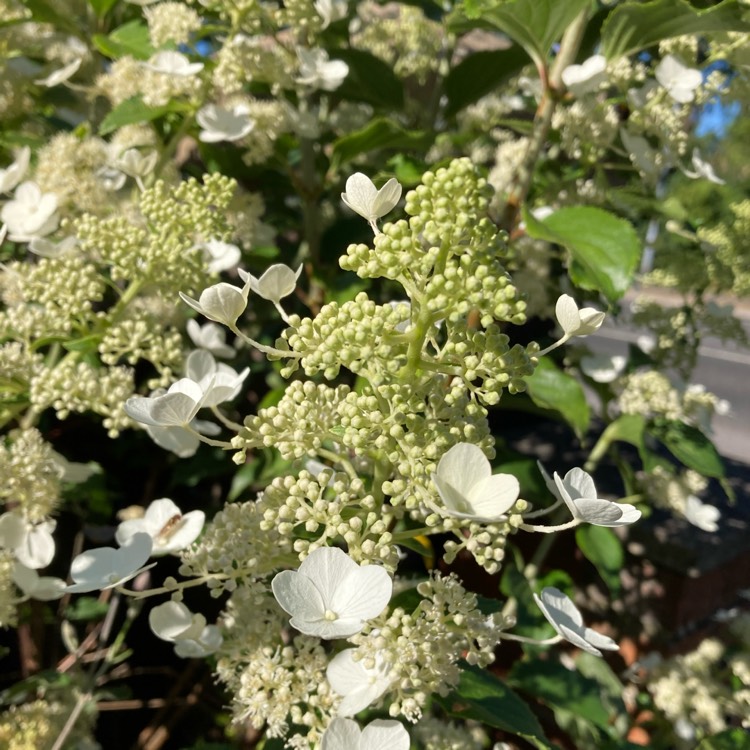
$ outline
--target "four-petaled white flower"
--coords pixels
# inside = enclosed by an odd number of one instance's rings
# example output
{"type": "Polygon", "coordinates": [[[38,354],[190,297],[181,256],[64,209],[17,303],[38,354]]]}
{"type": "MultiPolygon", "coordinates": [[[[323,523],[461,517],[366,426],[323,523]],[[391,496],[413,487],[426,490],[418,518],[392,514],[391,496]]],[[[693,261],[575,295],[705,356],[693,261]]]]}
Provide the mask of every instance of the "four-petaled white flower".
{"type": "Polygon", "coordinates": [[[198,347],[204,349],[217,357],[229,358],[234,357],[236,353],[235,349],[226,343],[226,333],[224,328],[212,322],[207,323],[202,326],[194,319],[190,319],[187,323],[187,333],[194,344],[198,347]]]}
{"type": "Polygon", "coordinates": [[[164,498],[152,501],[142,517],[124,521],[118,526],[115,537],[118,544],[123,547],[136,533],[147,533],[153,542],[152,555],[159,556],[180,551],[191,545],[200,534],[205,522],[205,513],[199,510],[189,512],[183,515],[180,509],[171,499],[164,498]]]}
{"type": "Polygon", "coordinates": [[[694,172],[686,169],[682,170],[684,174],[692,179],[697,179],[704,178],[716,184],[723,185],[725,181],[717,176],[711,164],[703,160],[698,149],[694,149],[692,155],[692,164],[695,170],[694,172]]]}
{"type": "Polygon", "coordinates": [[[199,62],[195,63],[190,63],[189,59],[184,55],[175,51],[163,51],[155,54],[147,62],[141,63],[144,67],[154,72],[170,75],[185,77],[191,76],[200,72],[203,68],[205,64],[199,62]]]}
{"type": "Polygon", "coordinates": [[[35,83],[50,88],[56,86],[69,80],[78,70],[83,62],[83,58],[78,58],[61,68],[51,73],[44,79],[35,80],[35,83]]]}
{"type": "Polygon", "coordinates": [[[137,533],[118,549],[106,547],[89,550],[77,556],[72,562],[70,574],[74,583],[66,587],[68,593],[81,593],[112,588],[126,582],[153,565],[143,567],[151,554],[153,545],[151,537],[145,533],[137,533]]]}
{"type": "Polygon", "coordinates": [[[374,668],[367,668],[362,660],[357,661],[353,658],[356,648],[346,649],[335,656],[329,664],[326,673],[328,681],[335,692],[344,698],[338,709],[338,716],[352,716],[371,705],[384,694],[392,682],[390,675],[390,666],[380,655],[376,654],[374,668]]]}
{"type": "Polygon", "coordinates": [[[112,192],[116,192],[122,188],[127,180],[127,175],[120,170],[112,166],[105,165],[100,167],[95,171],[94,176],[105,191],[112,192]]]}
{"type": "Polygon", "coordinates": [[[567,339],[574,337],[583,337],[593,333],[601,326],[606,316],[605,313],[592,308],[585,308],[579,309],[574,299],[566,293],[558,298],[555,309],[556,317],[567,339]]]}
{"type": "Polygon", "coordinates": [[[226,325],[230,328],[234,326],[237,320],[247,307],[247,299],[249,291],[249,284],[245,284],[242,289],[225,282],[221,282],[202,291],[198,300],[193,299],[182,292],[179,293],[182,300],[191,307],[211,320],[226,325]]]}
{"type": "Polygon", "coordinates": [[[656,80],[664,87],[672,98],[679,103],[688,103],[693,101],[695,97],[695,91],[702,83],[702,71],[684,65],[680,60],[671,55],[667,55],[660,62],[654,72],[656,80]]]}
{"type": "Polygon", "coordinates": [[[203,405],[204,392],[199,384],[188,378],[182,378],[172,385],[165,394],[154,397],[145,397],[135,396],[128,399],[124,407],[126,413],[134,420],[147,425],[171,427],[175,426],[186,427],[193,419],[203,405]]]}
{"type": "Polygon", "coordinates": [[[241,252],[239,247],[231,243],[224,242],[217,240],[209,240],[197,246],[204,251],[204,256],[208,262],[208,269],[210,273],[217,273],[227,270],[236,266],[241,257],[241,252]]]}
{"type": "Polygon", "coordinates": [[[44,568],[50,564],[55,554],[55,543],[52,535],[57,523],[53,520],[48,520],[34,525],[19,512],[9,511],[0,516],[0,549],[7,549],[12,551],[17,559],[28,568],[37,569],[44,568]]]}
{"type": "Polygon", "coordinates": [[[641,516],[641,512],[632,505],[625,503],[618,503],[597,497],[597,493],[592,477],[580,468],[571,469],[562,479],[555,471],[552,480],[542,465],[538,464],[546,484],[553,495],[564,502],[575,519],[594,525],[608,527],[618,527],[636,522],[641,516]]]}
{"type": "Polygon", "coordinates": [[[614,381],[623,371],[627,362],[627,357],[620,355],[593,354],[582,357],[580,364],[583,372],[590,377],[597,383],[609,383],[614,381]]]}
{"type": "Polygon", "coordinates": [[[409,750],[410,740],[407,730],[399,722],[391,720],[374,720],[361,731],[355,721],[345,718],[336,718],[330,723],[321,740],[320,750],[409,750]]]}
{"type": "Polygon", "coordinates": [[[208,104],[199,110],[196,115],[196,120],[201,129],[199,140],[203,142],[210,143],[225,141],[235,141],[241,139],[253,130],[255,123],[249,116],[250,108],[245,104],[239,104],[227,109],[214,104],[208,104]]]}
{"type": "Polygon", "coordinates": [[[367,621],[379,615],[387,605],[392,593],[392,581],[385,569],[377,565],[359,566],[341,549],[330,547],[323,547],[315,550],[304,560],[297,571],[283,571],[275,576],[272,582],[272,590],[280,606],[291,616],[290,624],[302,633],[326,639],[345,638],[360,632],[367,621]]]}
{"type": "Polygon", "coordinates": [[[161,639],[175,644],[175,653],[182,658],[196,658],[203,657],[215,652],[221,645],[223,641],[219,628],[214,625],[207,625],[205,617],[201,614],[194,614],[181,602],[169,601],[155,607],[149,614],[149,624],[155,635],[161,639]]]}
{"type": "Polygon", "coordinates": [[[204,350],[195,350],[188,356],[186,364],[186,376],[199,384],[204,393],[202,403],[203,407],[211,407],[231,400],[237,396],[241,387],[249,372],[247,366],[240,374],[224,363],[217,363],[210,353],[204,350]]]}
{"type": "Polygon", "coordinates": [[[480,521],[491,521],[498,520],[511,508],[518,498],[520,488],[518,480],[513,475],[503,474],[493,475],[489,460],[478,446],[467,443],[458,443],[445,453],[439,461],[436,472],[432,474],[432,479],[445,506],[444,510],[448,515],[480,521]]]}
{"type": "Polygon", "coordinates": [[[14,199],[6,203],[0,212],[0,220],[7,225],[10,239],[17,242],[25,242],[51,233],[58,227],[58,219],[57,213],[58,199],[54,193],[43,193],[36,183],[28,181],[18,185],[14,195],[14,199]]]}
{"type": "Polygon", "coordinates": [[[61,598],[65,593],[66,584],[61,578],[47,576],[40,577],[36,570],[17,562],[14,567],[12,574],[13,581],[26,597],[42,601],[51,601],[61,598]]]}
{"type": "Polygon", "coordinates": [[[606,63],[606,58],[602,55],[593,55],[579,65],[575,64],[569,66],[564,69],[562,73],[562,80],[565,85],[574,95],[581,96],[586,93],[596,90],[605,79],[606,63]]]}
{"type": "Polygon", "coordinates": [[[597,632],[585,626],[581,614],[570,598],[553,586],[542,589],[541,596],[534,594],[534,598],[545,617],[552,625],[559,635],[583,650],[597,656],[602,656],[601,649],[608,650],[618,650],[618,646],[612,639],[597,632]]]}
{"type": "Polygon", "coordinates": [[[145,425],[146,432],[156,444],[182,458],[188,458],[195,454],[200,444],[200,439],[197,433],[206,436],[217,436],[221,431],[220,427],[211,422],[204,420],[200,420],[196,418],[191,421],[188,428],[179,426],[169,426],[145,425]]]}
{"type": "Polygon", "coordinates": [[[23,178],[28,168],[30,159],[30,149],[27,145],[20,149],[14,162],[4,169],[0,169],[0,193],[8,193],[14,189],[20,182],[23,178]]]}
{"type": "Polygon", "coordinates": [[[687,497],[684,512],[685,518],[693,525],[707,532],[716,532],[718,529],[718,522],[721,517],[720,511],[715,507],[709,504],[704,504],[697,496],[691,495],[687,497]]]}
{"type": "Polygon", "coordinates": [[[303,265],[301,263],[296,272],[284,264],[273,264],[258,278],[239,268],[239,275],[254,293],[278,305],[281,299],[291,294],[295,290],[303,265]]]}
{"type": "Polygon", "coordinates": [[[158,152],[153,150],[146,153],[145,154],[136,148],[129,148],[119,155],[117,158],[115,167],[123,173],[134,178],[143,178],[152,172],[158,161],[158,152]]]}
{"type": "Polygon", "coordinates": [[[341,194],[342,201],[352,210],[367,220],[375,232],[379,233],[375,222],[394,208],[400,199],[402,191],[402,187],[395,178],[390,178],[378,191],[371,179],[362,173],[356,172],[347,179],[345,192],[341,194]]]}
{"type": "Polygon", "coordinates": [[[348,65],[342,60],[330,60],[327,52],[322,49],[306,49],[300,48],[297,52],[300,61],[298,83],[327,91],[332,91],[339,87],[348,74],[349,70],[348,65]]]}

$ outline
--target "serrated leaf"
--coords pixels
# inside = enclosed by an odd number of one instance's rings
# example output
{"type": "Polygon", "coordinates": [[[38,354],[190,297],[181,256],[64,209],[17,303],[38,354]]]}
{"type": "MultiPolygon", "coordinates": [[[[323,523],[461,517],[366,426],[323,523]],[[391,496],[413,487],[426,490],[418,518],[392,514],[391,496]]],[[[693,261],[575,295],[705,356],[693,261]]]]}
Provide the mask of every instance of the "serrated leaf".
{"type": "Polygon", "coordinates": [[[139,20],[134,20],[119,27],[107,35],[95,34],[92,38],[93,43],[102,54],[112,59],[118,59],[128,55],[140,60],[146,60],[154,54],[154,49],[151,44],[147,26],[139,20]]]}
{"type": "Polygon", "coordinates": [[[589,427],[590,411],[582,386],[575,378],[561,370],[549,357],[544,357],[539,362],[532,376],[526,379],[527,391],[532,400],[536,405],[544,408],[556,410],[573,429],[580,438],[589,427]]]}
{"type": "Polygon", "coordinates": [[[143,123],[152,121],[170,112],[175,110],[175,103],[157,107],[152,107],[144,103],[140,96],[135,96],[117,105],[102,121],[99,128],[99,135],[106,135],[125,125],[143,123]]]}
{"type": "Polygon", "coordinates": [[[538,748],[548,748],[552,747],[546,738],[541,726],[529,707],[520,697],[503,682],[490,673],[477,667],[465,665],[462,670],[459,683],[453,694],[445,698],[436,699],[448,714],[458,718],[475,720],[524,738],[538,748]]]}
{"type": "Polygon", "coordinates": [[[563,245],[569,251],[571,259],[569,274],[574,284],[585,289],[599,291],[612,302],[619,300],[630,287],[641,256],[641,243],[633,227],[629,222],[601,209],[593,207],[578,206],[561,209],[542,221],[537,220],[524,207],[523,214],[528,234],[532,237],[563,245]]]}
{"type": "Polygon", "coordinates": [[[465,107],[502,86],[527,63],[527,58],[520,46],[508,49],[481,51],[471,54],[450,70],[443,82],[443,89],[448,101],[445,113],[450,118],[465,107]]]}
{"type": "Polygon", "coordinates": [[[609,589],[613,596],[617,595],[621,588],[619,573],[623,566],[624,556],[622,545],[618,537],[609,528],[587,524],[583,524],[576,529],[576,542],[586,558],[593,564],[609,589]]]}
{"type": "Polygon", "coordinates": [[[403,84],[389,65],[379,58],[366,51],[351,48],[331,50],[330,58],[344,61],[349,67],[349,73],[337,90],[337,95],[349,100],[360,101],[400,111],[404,102],[404,89],[403,84]]]}
{"type": "Polygon", "coordinates": [[[700,10],[684,0],[655,0],[648,2],[637,1],[620,4],[612,11],[602,27],[602,43],[604,55],[610,60],[616,59],[655,45],[663,40],[689,34],[703,34],[713,32],[750,32],[750,24],[742,18],[740,4],[735,0],[725,0],[713,7],[700,10]]]}
{"type": "Polygon", "coordinates": [[[425,131],[406,130],[391,120],[384,118],[377,118],[361,129],[346,135],[336,141],[333,146],[333,162],[337,165],[348,161],[361,154],[383,148],[421,151],[428,147],[432,140],[432,135],[425,131]]]}
{"type": "Polygon", "coordinates": [[[712,442],[699,429],[681,422],[664,420],[656,423],[647,428],[647,432],[658,440],[680,461],[687,467],[707,477],[723,478],[725,474],[725,468],[721,458],[712,442]]]}

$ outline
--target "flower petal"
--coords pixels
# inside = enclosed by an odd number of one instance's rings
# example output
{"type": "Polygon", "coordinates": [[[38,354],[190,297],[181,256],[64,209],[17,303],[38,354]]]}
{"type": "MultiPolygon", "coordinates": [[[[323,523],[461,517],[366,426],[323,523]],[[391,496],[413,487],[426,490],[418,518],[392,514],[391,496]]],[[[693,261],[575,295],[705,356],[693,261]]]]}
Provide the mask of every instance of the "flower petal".
{"type": "Polygon", "coordinates": [[[441,457],[437,467],[437,475],[465,497],[469,495],[472,488],[477,482],[490,476],[492,472],[489,461],[478,446],[468,443],[457,443],[441,457]]]}
{"type": "Polygon", "coordinates": [[[323,736],[321,741],[320,750],[361,750],[361,732],[357,724],[353,720],[344,718],[336,718],[330,723],[323,736]]]}
{"type": "Polygon", "coordinates": [[[361,750],[409,750],[410,744],[409,734],[400,722],[389,720],[375,720],[363,729],[360,744],[361,750]]]}

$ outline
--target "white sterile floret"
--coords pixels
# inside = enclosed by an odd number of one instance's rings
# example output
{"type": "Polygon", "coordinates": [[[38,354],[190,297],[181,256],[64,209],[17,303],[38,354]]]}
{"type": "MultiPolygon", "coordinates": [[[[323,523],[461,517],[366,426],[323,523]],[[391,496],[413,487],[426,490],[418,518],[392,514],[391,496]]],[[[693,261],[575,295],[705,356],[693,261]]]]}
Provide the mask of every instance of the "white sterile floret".
{"type": "Polygon", "coordinates": [[[686,500],[684,511],[685,518],[693,525],[707,532],[716,532],[718,529],[718,522],[721,517],[720,511],[715,507],[709,504],[704,504],[696,495],[689,495],[686,500]]]}
{"type": "Polygon", "coordinates": [[[327,28],[332,22],[342,19],[346,16],[348,9],[348,0],[315,0],[314,7],[316,11],[323,21],[323,29],[327,28]]]}
{"type": "Polygon", "coordinates": [[[217,436],[221,431],[219,426],[205,420],[193,419],[187,427],[179,426],[167,426],[145,425],[146,432],[156,444],[182,458],[188,458],[195,454],[200,444],[200,439],[197,433],[207,436],[217,436]]]}
{"type": "Polygon", "coordinates": [[[210,143],[225,141],[236,141],[249,134],[256,125],[249,115],[250,109],[246,104],[237,104],[229,110],[214,104],[209,104],[200,109],[196,115],[196,120],[201,129],[199,136],[200,141],[210,143]]]}
{"type": "Polygon", "coordinates": [[[16,187],[24,177],[29,165],[31,151],[27,145],[20,149],[14,162],[4,169],[0,169],[0,193],[8,193],[16,187]]]}
{"type": "Polygon", "coordinates": [[[375,658],[375,664],[373,668],[367,668],[362,660],[357,661],[352,658],[357,649],[352,648],[342,651],[331,660],[326,671],[328,681],[335,692],[343,698],[338,710],[338,716],[352,716],[371,705],[385,693],[392,681],[390,674],[390,666],[378,653],[375,658]]]}
{"type": "Polygon", "coordinates": [[[618,650],[618,646],[612,639],[597,632],[585,626],[581,614],[570,598],[553,586],[542,589],[541,596],[534,594],[534,598],[545,617],[552,625],[559,635],[583,650],[597,656],[602,656],[601,649],[608,650],[618,650]]]}
{"type": "Polygon", "coordinates": [[[253,292],[265,299],[277,304],[285,297],[291,294],[295,289],[302,270],[302,263],[296,271],[283,264],[273,264],[258,278],[241,269],[238,269],[240,276],[253,292]]]}
{"type": "Polygon", "coordinates": [[[143,517],[124,521],[118,526],[115,537],[119,545],[125,545],[136,533],[147,533],[153,541],[152,556],[158,556],[180,551],[190,546],[200,534],[206,521],[204,511],[196,510],[183,515],[180,509],[171,499],[163,498],[154,501],[148,506],[143,517]]]}
{"type": "Polygon", "coordinates": [[[197,246],[204,251],[204,256],[208,262],[208,269],[210,273],[218,273],[227,270],[236,266],[241,257],[241,252],[239,247],[231,243],[224,242],[217,240],[210,240],[197,246]]]}
{"type": "Polygon", "coordinates": [[[52,241],[42,238],[33,238],[29,244],[29,250],[33,253],[39,256],[49,258],[59,258],[66,254],[76,247],[78,241],[75,236],[69,236],[56,243],[52,241]]]}
{"type": "Polygon", "coordinates": [[[185,639],[178,639],[175,643],[174,651],[177,656],[181,658],[202,658],[216,652],[221,646],[223,642],[223,637],[218,627],[214,625],[206,625],[197,638],[185,639]]]}
{"type": "Polygon", "coordinates": [[[112,166],[105,165],[98,168],[94,173],[95,177],[104,190],[111,192],[116,192],[122,188],[127,180],[127,175],[120,170],[112,166]]]}
{"type": "Polygon", "coordinates": [[[42,601],[50,601],[59,599],[64,595],[66,586],[65,581],[57,577],[45,576],[40,577],[36,570],[17,562],[13,569],[12,577],[13,581],[26,597],[42,601]]]}
{"type": "Polygon", "coordinates": [[[410,740],[407,730],[399,722],[391,720],[374,720],[361,731],[355,721],[345,718],[336,718],[329,725],[321,740],[320,750],[409,750],[410,740]]]}
{"type": "Polygon", "coordinates": [[[562,478],[555,472],[552,480],[542,466],[538,464],[546,484],[553,495],[564,502],[575,519],[594,525],[609,527],[617,527],[633,523],[641,517],[641,512],[630,504],[613,502],[605,499],[599,498],[592,478],[588,473],[579,468],[572,469],[562,478]]]}
{"type": "Polygon", "coordinates": [[[297,571],[284,571],[276,575],[272,582],[272,591],[280,606],[291,616],[290,625],[302,633],[326,639],[345,638],[360,632],[367,621],[379,615],[386,608],[392,593],[392,581],[385,569],[377,565],[361,566],[356,563],[344,552],[337,548],[323,547],[315,550],[304,560],[297,571]]]}
{"type": "Polygon", "coordinates": [[[221,646],[223,639],[218,627],[214,625],[207,625],[205,617],[201,614],[192,613],[182,602],[169,601],[155,607],[149,614],[149,624],[155,635],[161,639],[175,644],[175,653],[182,658],[196,658],[203,657],[215,652],[221,646]]]}
{"type": "Polygon", "coordinates": [[[601,326],[605,318],[605,313],[592,308],[585,308],[579,309],[574,299],[566,293],[558,298],[555,309],[556,317],[564,333],[566,338],[577,337],[583,337],[593,333],[601,326]]]}
{"type": "Polygon", "coordinates": [[[692,179],[697,179],[704,178],[716,184],[723,185],[725,181],[717,176],[711,164],[703,160],[698,149],[694,149],[692,155],[692,164],[695,171],[691,171],[686,169],[682,170],[684,174],[692,179]]]}
{"type": "Polygon", "coordinates": [[[70,575],[74,583],[66,587],[66,593],[81,593],[112,588],[126,582],[151,566],[143,567],[151,554],[153,545],[151,537],[145,533],[137,533],[118,549],[107,547],[92,549],[77,556],[72,562],[70,575]]]}
{"type": "Polygon", "coordinates": [[[654,176],[658,175],[661,169],[659,162],[659,153],[652,148],[644,137],[632,134],[625,128],[620,128],[620,135],[631,161],[641,172],[648,176],[654,176]]]}
{"type": "Polygon", "coordinates": [[[577,96],[581,96],[586,93],[596,90],[605,79],[606,75],[606,58],[602,55],[595,55],[590,57],[579,65],[575,64],[569,66],[564,69],[562,73],[562,81],[571,92],[577,96]]]}
{"type": "Polygon", "coordinates": [[[593,354],[582,357],[580,364],[582,371],[597,383],[611,383],[623,372],[627,362],[627,357],[620,355],[593,354]]]}
{"type": "Polygon", "coordinates": [[[25,242],[37,237],[41,237],[51,233],[57,228],[59,219],[56,212],[58,204],[57,196],[53,193],[43,193],[36,183],[27,181],[19,185],[16,189],[13,200],[7,202],[0,212],[0,220],[7,225],[10,239],[16,242],[25,242]]]}
{"type": "Polygon", "coordinates": [[[56,521],[48,520],[34,525],[19,512],[9,511],[0,516],[0,549],[6,549],[12,551],[18,561],[29,568],[36,569],[44,568],[50,564],[55,555],[55,543],[52,534],[56,526],[56,521]]]}
{"type": "Polygon", "coordinates": [[[185,77],[191,76],[197,74],[204,68],[204,64],[199,62],[195,63],[190,63],[189,59],[184,55],[175,51],[163,51],[157,53],[146,62],[142,63],[144,67],[154,72],[170,75],[185,77]]]}
{"type": "Polygon", "coordinates": [[[186,364],[186,376],[200,385],[204,394],[202,402],[202,407],[212,407],[233,399],[237,396],[244,381],[249,373],[247,366],[240,374],[224,363],[218,363],[209,352],[202,350],[196,350],[189,355],[186,364]]]}
{"type": "Polygon", "coordinates": [[[83,62],[83,58],[77,58],[67,65],[53,72],[43,79],[35,80],[35,83],[50,88],[58,85],[70,79],[78,70],[83,62]]]}
{"type": "Polygon", "coordinates": [[[209,287],[202,292],[198,300],[194,299],[179,291],[180,298],[191,307],[211,320],[232,327],[247,307],[247,299],[250,287],[246,283],[242,289],[224,282],[214,285],[209,287]]]}
{"type": "Polygon", "coordinates": [[[297,52],[300,61],[298,83],[327,91],[332,91],[339,87],[348,74],[349,70],[348,66],[343,60],[330,60],[327,52],[322,49],[306,49],[300,48],[297,52]]]}
{"type": "Polygon", "coordinates": [[[226,333],[224,328],[212,322],[207,323],[202,326],[194,319],[189,319],[186,328],[189,337],[196,346],[209,352],[216,357],[230,358],[235,356],[236,352],[234,348],[226,343],[226,333]]]}
{"type": "Polygon", "coordinates": [[[165,394],[155,397],[132,397],[127,400],[124,407],[125,412],[134,420],[144,424],[158,426],[185,426],[189,424],[203,405],[204,392],[199,384],[187,378],[183,378],[172,385],[165,394]]]}
{"type": "Polygon", "coordinates": [[[356,172],[347,179],[345,192],[341,194],[342,201],[352,210],[367,220],[376,231],[375,222],[394,208],[400,199],[402,191],[402,187],[395,178],[389,179],[378,191],[371,179],[362,173],[356,172]]]}
{"type": "Polygon", "coordinates": [[[694,100],[696,89],[702,84],[702,74],[700,70],[688,67],[675,57],[667,54],[660,62],[654,72],[656,79],[667,91],[672,98],[679,103],[688,103],[694,100]]]}
{"type": "Polygon", "coordinates": [[[493,475],[489,460],[478,446],[467,443],[458,443],[442,456],[432,479],[444,504],[446,513],[454,517],[485,521],[498,520],[511,508],[518,498],[520,488],[518,480],[513,475],[503,474],[493,475]]]}
{"type": "Polygon", "coordinates": [[[145,153],[136,148],[129,148],[118,156],[115,166],[123,173],[134,178],[143,178],[153,171],[158,161],[158,152],[153,150],[145,153]]]}

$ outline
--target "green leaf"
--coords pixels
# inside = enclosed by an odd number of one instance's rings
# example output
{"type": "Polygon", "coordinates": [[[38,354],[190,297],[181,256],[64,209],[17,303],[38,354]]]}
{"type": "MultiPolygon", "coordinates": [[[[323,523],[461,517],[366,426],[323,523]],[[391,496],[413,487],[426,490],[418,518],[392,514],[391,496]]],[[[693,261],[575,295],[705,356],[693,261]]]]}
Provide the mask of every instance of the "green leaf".
{"type": "Polygon", "coordinates": [[[615,596],[619,593],[621,586],[619,573],[624,563],[624,555],[621,542],[610,528],[586,524],[576,528],[576,542],[586,558],[593,564],[611,592],[615,596]]]}
{"type": "Polygon", "coordinates": [[[348,134],[338,139],[333,146],[333,162],[337,165],[349,161],[358,155],[382,148],[416,150],[426,149],[432,141],[432,135],[424,131],[406,130],[391,120],[384,118],[376,118],[363,128],[348,134]]]}
{"type": "Polygon", "coordinates": [[[74,35],[79,38],[81,34],[81,28],[68,15],[62,14],[54,7],[59,4],[50,0],[24,0],[23,4],[31,13],[33,20],[40,22],[49,23],[55,26],[59,31],[65,31],[74,35]]]}
{"type": "Polygon", "coordinates": [[[729,729],[702,740],[695,750],[750,750],[750,736],[745,729],[737,728],[729,729]]]}
{"type": "Polygon", "coordinates": [[[102,18],[119,0],[88,0],[91,7],[94,11],[97,17],[102,18]]]}
{"type": "Polygon", "coordinates": [[[561,370],[549,357],[544,357],[539,362],[532,376],[526,379],[527,391],[532,400],[537,406],[558,411],[566,422],[573,428],[577,436],[581,437],[588,427],[590,419],[590,411],[581,385],[575,378],[561,370]]]}
{"type": "Polygon", "coordinates": [[[517,662],[511,670],[509,682],[515,688],[533,696],[554,709],[568,711],[602,729],[607,730],[612,718],[601,700],[600,687],[597,682],[585,677],[575,670],[569,670],[557,661],[535,661],[517,662]]]}
{"type": "Polygon", "coordinates": [[[635,231],[629,222],[601,209],[593,207],[578,206],[560,209],[543,221],[536,220],[525,208],[523,214],[529,236],[556,243],[568,248],[572,261],[569,268],[570,279],[579,287],[600,292],[612,302],[619,300],[630,287],[641,256],[641,243],[635,231]]]}
{"type": "Polygon", "coordinates": [[[604,55],[610,60],[625,56],[654,45],[663,40],[683,35],[733,31],[737,32],[750,31],[750,24],[742,19],[740,4],[735,0],[727,0],[704,10],[699,9],[684,0],[655,0],[648,2],[637,0],[620,4],[611,13],[602,27],[602,43],[604,55]]]}
{"type": "Polygon", "coordinates": [[[97,334],[93,334],[79,339],[63,342],[63,346],[67,351],[84,352],[90,352],[96,350],[101,340],[101,335],[97,334]]]}
{"type": "Polygon", "coordinates": [[[492,674],[478,667],[466,665],[463,669],[459,683],[454,693],[446,698],[436,698],[448,714],[457,718],[474,720],[522,737],[538,748],[551,748],[536,717],[526,703],[505,684],[492,674]]]}
{"type": "Polygon", "coordinates": [[[523,47],[538,67],[543,67],[553,44],[561,38],[563,33],[580,12],[590,5],[590,0],[466,0],[466,13],[471,18],[480,18],[498,28],[523,47]]]}
{"type": "Polygon", "coordinates": [[[90,596],[83,596],[76,599],[65,611],[65,618],[71,621],[82,621],[97,620],[103,618],[106,614],[108,610],[108,604],[90,596]]]}
{"type": "Polygon", "coordinates": [[[483,96],[502,86],[527,63],[527,59],[522,49],[514,46],[506,50],[498,50],[482,51],[471,54],[450,70],[443,83],[444,92],[448,100],[445,116],[451,117],[468,105],[474,103],[483,96]]]}
{"type": "Polygon", "coordinates": [[[137,59],[145,60],[155,53],[151,44],[147,26],[139,20],[134,20],[123,25],[114,30],[107,36],[99,34],[93,35],[92,40],[97,49],[104,55],[112,59],[117,59],[129,55],[137,59]]]}
{"type": "Polygon", "coordinates": [[[336,91],[337,95],[349,100],[362,101],[378,106],[399,110],[404,106],[404,86],[389,65],[369,52],[353,49],[335,49],[330,52],[331,59],[343,60],[349,67],[349,73],[336,91]]]}
{"type": "Polygon", "coordinates": [[[673,421],[664,420],[651,425],[646,431],[661,442],[672,454],[688,468],[692,469],[705,476],[718,478],[725,477],[725,468],[723,462],[714,445],[699,429],[675,420],[673,421]]]}
{"type": "Polygon", "coordinates": [[[142,123],[152,121],[174,110],[176,103],[171,103],[163,106],[153,107],[145,104],[139,95],[118,104],[103,120],[99,128],[99,135],[106,135],[125,125],[142,123]]]}

